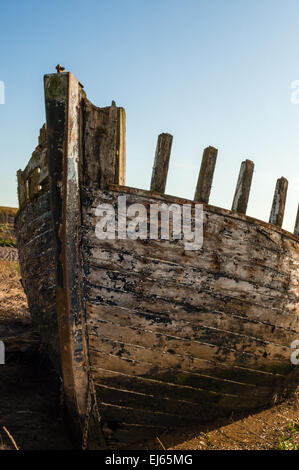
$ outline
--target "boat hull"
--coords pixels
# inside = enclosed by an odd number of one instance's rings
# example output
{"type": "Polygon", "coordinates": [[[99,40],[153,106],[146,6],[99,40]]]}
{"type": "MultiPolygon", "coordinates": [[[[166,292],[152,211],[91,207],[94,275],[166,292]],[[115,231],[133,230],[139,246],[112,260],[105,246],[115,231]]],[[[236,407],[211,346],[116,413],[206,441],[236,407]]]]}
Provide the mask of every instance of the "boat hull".
{"type": "MultiPolygon", "coordinates": [[[[185,204],[191,202],[129,188],[114,187],[104,191],[82,188],[82,225],[80,229],[84,304],[89,361],[107,446],[118,448],[151,437],[164,430],[193,423],[201,423],[241,411],[249,411],[277,400],[296,389],[298,377],[296,366],[290,364],[291,344],[298,336],[297,293],[298,278],[293,271],[299,260],[298,243],[292,236],[253,219],[210,206],[204,206],[203,247],[197,251],[186,251],[182,241],[150,240],[98,240],[95,230],[97,219],[95,211],[99,204],[111,204],[117,211],[118,197],[126,197],[128,205],[138,203],[149,209],[150,204],[185,204]]],[[[49,207],[49,194],[45,193],[31,203],[18,215],[17,228],[22,277],[34,321],[39,326],[43,340],[55,364],[59,364],[58,331],[55,313],[55,280],[53,236],[49,207]]]]}
{"type": "Polygon", "coordinates": [[[78,442],[84,448],[122,448],[152,437],[165,430],[209,421],[238,412],[247,412],[272,403],[295,391],[298,384],[298,367],[291,362],[292,342],[298,339],[299,325],[298,285],[299,279],[299,238],[281,229],[238,213],[203,204],[203,244],[192,250],[187,249],[183,239],[164,239],[159,232],[161,225],[160,218],[153,222],[157,238],[124,236],[98,237],[99,208],[110,207],[119,223],[119,202],[123,200],[128,214],[130,207],[142,207],[149,220],[152,205],[159,209],[173,205],[190,208],[193,227],[196,202],[132,188],[125,187],[125,112],[114,103],[108,108],[97,108],[88,101],[78,80],[70,73],[45,76],[45,94],[47,127],[42,129],[39,144],[25,170],[18,172],[19,212],[15,222],[22,278],[33,321],[40,332],[42,344],[63,379],[65,401],[78,442]]]}

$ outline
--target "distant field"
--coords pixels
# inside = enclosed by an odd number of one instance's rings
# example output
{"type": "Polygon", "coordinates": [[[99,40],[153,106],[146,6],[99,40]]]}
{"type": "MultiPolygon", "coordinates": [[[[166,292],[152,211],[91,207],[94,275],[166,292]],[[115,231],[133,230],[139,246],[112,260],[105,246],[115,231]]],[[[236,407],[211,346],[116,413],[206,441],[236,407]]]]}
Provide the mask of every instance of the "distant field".
{"type": "Polygon", "coordinates": [[[11,216],[15,217],[18,211],[18,209],[16,208],[8,207],[4,206],[0,206],[0,218],[3,214],[3,216],[11,216]]]}
{"type": "Polygon", "coordinates": [[[14,229],[14,220],[17,213],[19,209],[8,207],[0,206],[0,246],[16,247],[16,241],[14,229]]]}

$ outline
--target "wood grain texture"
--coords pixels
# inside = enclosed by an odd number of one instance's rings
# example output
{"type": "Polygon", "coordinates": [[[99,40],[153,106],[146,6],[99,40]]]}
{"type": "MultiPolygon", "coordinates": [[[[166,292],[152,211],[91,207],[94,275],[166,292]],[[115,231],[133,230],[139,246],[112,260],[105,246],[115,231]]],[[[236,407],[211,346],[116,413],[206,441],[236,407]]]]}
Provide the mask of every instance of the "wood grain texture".
{"type": "Polygon", "coordinates": [[[203,155],[195,193],[194,200],[205,203],[209,202],[210,193],[212,185],[214,173],[218,152],[216,148],[209,146],[204,151],[203,155]]]}
{"type": "Polygon", "coordinates": [[[23,287],[27,296],[29,308],[34,325],[40,333],[41,337],[41,341],[47,353],[59,371],[61,367],[60,360],[60,354],[56,308],[55,257],[55,253],[53,229],[50,207],[50,199],[49,192],[45,192],[35,199],[27,204],[19,213],[16,218],[16,229],[19,258],[23,287]]]}
{"type": "Polygon", "coordinates": [[[269,223],[281,227],[283,222],[285,209],[286,200],[288,187],[288,181],[283,177],[278,179],[276,185],[270,216],[269,223]]]}
{"type": "Polygon", "coordinates": [[[244,214],[246,214],[249,197],[252,180],[254,168],[254,164],[251,160],[247,160],[242,162],[238,179],[235,193],[232,205],[232,210],[244,214]]]}
{"type": "MultiPolygon", "coordinates": [[[[107,437],[112,446],[122,446],[120,435],[125,426],[136,425],[150,435],[147,425],[172,427],[177,414],[177,424],[190,415],[194,421],[202,421],[226,414],[230,409],[239,410],[250,409],[270,402],[276,394],[281,396],[296,387],[293,375],[294,366],[290,364],[290,342],[298,336],[299,326],[298,305],[298,271],[299,261],[298,242],[283,232],[249,218],[208,206],[204,209],[204,244],[202,250],[186,252],[182,240],[98,240],[95,234],[95,209],[100,202],[109,203],[116,209],[119,195],[127,195],[127,204],[142,203],[149,210],[149,203],[167,202],[168,198],[141,191],[118,188],[113,191],[98,191],[82,190],[83,209],[82,228],[87,323],[90,346],[90,359],[97,390],[102,403],[102,416],[108,428],[107,437]]],[[[135,438],[127,431],[129,440],[135,438]]]]}
{"type": "MultiPolygon", "coordinates": [[[[69,72],[45,76],[47,126],[41,129],[38,145],[24,171],[18,171],[20,209],[16,224],[22,278],[33,320],[40,330],[42,342],[58,371],[62,371],[67,406],[80,439],[91,448],[102,448],[106,442],[109,448],[122,448],[137,441],[154,436],[161,431],[192,423],[202,423],[239,411],[249,411],[293,393],[298,385],[298,369],[290,363],[291,342],[299,337],[299,243],[297,228],[293,235],[281,229],[286,194],[284,181],[278,189],[270,224],[245,216],[253,165],[240,175],[233,212],[208,205],[218,150],[210,146],[205,150],[194,202],[164,194],[171,143],[169,136],[158,149],[153,192],[118,185],[125,183],[125,111],[113,102],[110,107],[98,108],[88,100],[78,80],[69,72]],[[175,220],[170,218],[170,238],[162,239],[161,216],[151,220],[157,239],[150,239],[150,223],[146,224],[146,236],[142,239],[122,238],[98,239],[95,231],[98,220],[96,210],[99,204],[109,204],[116,213],[116,227],[123,222],[117,211],[120,196],[126,198],[126,209],[132,204],[142,204],[149,221],[152,203],[160,213],[163,206],[189,204],[195,226],[196,201],[203,201],[203,245],[194,251],[186,249],[185,241],[174,237],[175,220]]],[[[107,233],[114,235],[111,226],[107,233]]]]}
{"type": "Polygon", "coordinates": [[[171,151],[173,136],[167,133],[161,133],[158,137],[154,163],[151,182],[151,191],[159,193],[164,193],[165,191],[167,179],[169,163],[171,151]]]}

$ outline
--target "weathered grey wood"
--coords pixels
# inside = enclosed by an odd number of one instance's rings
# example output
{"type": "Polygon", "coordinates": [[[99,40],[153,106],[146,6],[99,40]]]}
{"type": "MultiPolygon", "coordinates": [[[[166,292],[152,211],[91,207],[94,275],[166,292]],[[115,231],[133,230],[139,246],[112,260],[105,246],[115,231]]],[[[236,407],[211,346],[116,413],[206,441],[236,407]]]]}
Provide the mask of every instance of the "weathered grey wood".
{"type": "Polygon", "coordinates": [[[294,230],[294,234],[299,237],[299,204],[298,207],[296,221],[294,230]]]}
{"type": "Polygon", "coordinates": [[[47,133],[46,124],[44,124],[40,130],[39,138],[38,139],[38,143],[39,145],[43,145],[47,144],[47,133]]]}
{"type": "Polygon", "coordinates": [[[26,167],[22,172],[20,169],[17,173],[18,183],[18,191],[19,207],[22,208],[39,193],[47,191],[49,186],[48,175],[47,148],[47,141],[42,140],[32,154],[31,158],[26,167]]]}
{"type": "MultiPolygon", "coordinates": [[[[112,420],[118,413],[142,427],[145,423],[144,411],[154,407],[156,411],[172,413],[175,407],[170,400],[181,400],[185,402],[217,404],[220,415],[230,405],[235,409],[249,408],[269,401],[274,389],[278,391],[292,369],[289,359],[289,344],[296,336],[299,325],[298,318],[292,314],[299,298],[296,293],[299,279],[296,272],[290,280],[291,267],[299,261],[296,240],[279,229],[239,214],[208,206],[204,213],[204,249],[200,256],[195,251],[186,256],[181,239],[174,246],[172,242],[117,240],[98,240],[95,235],[95,207],[102,202],[108,203],[117,209],[118,197],[126,194],[127,204],[142,203],[148,211],[149,205],[168,198],[129,188],[116,188],[110,192],[85,190],[83,197],[83,248],[86,282],[86,308],[92,369],[98,388],[104,387],[103,419],[112,420]],[[216,398],[219,393],[236,396],[216,398]],[[168,401],[157,400],[160,395],[168,401]]],[[[184,203],[171,197],[171,202],[184,203]]]]}
{"type": "Polygon", "coordinates": [[[279,227],[282,227],[283,220],[284,216],[288,185],[288,180],[282,176],[281,178],[277,180],[271,211],[270,215],[269,222],[270,223],[279,227]]]}
{"type": "Polygon", "coordinates": [[[126,114],[124,108],[120,107],[118,110],[117,118],[117,122],[116,153],[116,168],[115,181],[117,181],[119,185],[126,185],[126,114]]]}
{"type": "Polygon", "coordinates": [[[29,198],[29,193],[27,196],[26,180],[24,177],[22,170],[18,170],[17,174],[18,186],[18,198],[19,206],[20,208],[25,205],[27,201],[29,198]]]}
{"type": "MultiPolygon", "coordinates": [[[[117,212],[119,196],[126,196],[127,205],[142,203],[148,216],[151,204],[190,204],[194,215],[195,202],[117,185],[125,182],[125,113],[113,103],[109,108],[97,108],[88,101],[77,80],[69,73],[45,76],[47,127],[47,142],[44,141],[45,129],[41,132],[40,143],[25,170],[19,174],[23,203],[16,221],[22,275],[31,313],[39,326],[44,345],[56,344],[56,358],[59,335],[61,344],[61,358],[67,404],[72,413],[80,415],[81,434],[85,435],[86,416],[91,413],[90,445],[100,446],[99,422],[111,449],[151,436],[168,426],[184,425],[192,420],[201,422],[269,403],[273,397],[294,391],[298,384],[298,372],[290,362],[290,344],[298,335],[299,246],[297,237],[277,227],[245,216],[251,178],[252,162],[243,162],[232,212],[204,204],[204,246],[199,250],[186,252],[183,240],[165,240],[97,239],[95,209],[100,204],[111,204],[117,212]],[[39,186],[47,170],[43,162],[48,152],[51,187],[40,191],[39,186]]],[[[204,153],[197,194],[200,201],[208,202],[218,150],[209,147],[204,153]]],[[[165,190],[167,171],[160,174],[163,178],[161,192],[165,190]]]]}
{"type": "Polygon", "coordinates": [[[117,107],[114,100],[110,107],[100,108],[95,106],[85,97],[83,97],[82,112],[82,157],[80,160],[80,172],[82,184],[89,187],[100,188],[104,188],[111,184],[125,184],[126,157],[125,142],[125,109],[117,107]]]}
{"type": "Polygon", "coordinates": [[[167,133],[163,133],[158,136],[158,138],[153,169],[150,189],[152,192],[163,193],[165,192],[169,163],[171,151],[173,136],[167,133]]]}
{"type": "Polygon", "coordinates": [[[40,197],[35,200],[28,203],[18,214],[16,218],[16,225],[17,243],[19,251],[19,257],[22,279],[22,283],[26,293],[32,320],[35,327],[39,331],[44,349],[57,368],[60,367],[59,354],[59,345],[57,319],[55,308],[55,271],[54,264],[55,254],[54,241],[50,208],[50,199],[48,193],[43,193],[40,197]]]}
{"type": "Polygon", "coordinates": [[[252,180],[254,168],[254,163],[250,160],[246,160],[242,162],[239,175],[235,193],[232,205],[232,210],[239,213],[246,214],[249,197],[252,180]]]}
{"type": "Polygon", "coordinates": [[[209,146],[204,151],[200,170],[196,190],[194,200],[199,202],[208,203],[209,201],[210,193],[212,185],[213,178],[217,157],[218,151],[216,148],[209,146]]]}
{"type": "MultiPolygon", "coordinates": [[[[92,419],[97,407],[97,402],[90,411],[88,407],[88,397],[90,393],[91,381],[89,370],[85,324],[84,306],[82,296],[81,256],[79,249],[79,230],[81,222],[79,179],[79,163],[81,155],[81,137],[82,133],[80,115],[83,94],[81,83],[70,73],[48,74],[44,78],[46,113],[48,134],[48,161],[51,184],[50,192],[51,196],[51,209],[53,221],[56,252],[55,257],[56,283],[56,304],[61,350],[61,364],[66,402],[72,420],[73,430],[78,439],[85,445],[82,437],[86,428],[86,421],[88,412],[88,420],[92,419]]],[[[104,446],[99,422],[96,418],[96,428],[94,438],[99,446],[104,446]]]]}

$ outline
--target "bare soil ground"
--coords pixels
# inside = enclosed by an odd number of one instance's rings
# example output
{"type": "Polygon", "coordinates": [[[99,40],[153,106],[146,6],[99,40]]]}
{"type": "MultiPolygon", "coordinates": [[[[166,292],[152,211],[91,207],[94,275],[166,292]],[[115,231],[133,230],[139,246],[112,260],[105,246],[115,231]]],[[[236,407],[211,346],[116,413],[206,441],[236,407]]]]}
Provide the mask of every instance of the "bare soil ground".
{"type": "MultiPolygon", "coordinates": [[[[5,261],[0,259],[0,339],[6,343],[6,365],[0,365],[0,449],[4,450],[15,449],[15,444],[22,450],[72,449],[73,445],[70,436],[62,418],[60,403],[60,382],[50,366],[40,353],[38,338],[32,329],[25,295],[21,286],[18,264],[7,260],[11,257],[4,252],[5,261]]],[[[274,449],[289,450],[299,449],[299,404],[297,396],[277,406],[257,412],[247,417],[233,416],[228,420],[219,422],[209,426],[203,426],[160,435],[154,441],[145,443],[134,448],[153,450],[157,449],[196,450],[224,449],[239,450],[247,449],[256,450],[274,449]]]]}
{"type": "Polygon", "coordinates": [[[60,384],[59,380],[49,365],[39,352],[39,344],[37,335],[33,332],[28,311],[26,298],[20,282],[20,276],[17,263],[4,260],[0,260],[0,340],[4,341],[6,357],[5,365],[0,365],[0,449],[15,449],[11,436],[19,449],[28,450],[72,449],[72,444],[66,428],[62,420],[60,404],[60,384]]]}

